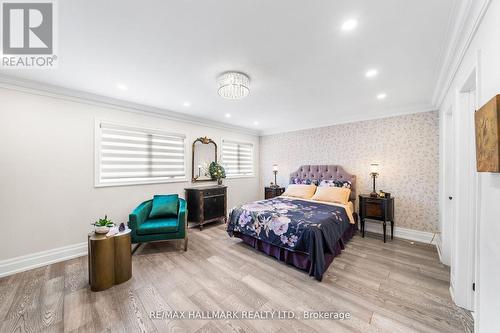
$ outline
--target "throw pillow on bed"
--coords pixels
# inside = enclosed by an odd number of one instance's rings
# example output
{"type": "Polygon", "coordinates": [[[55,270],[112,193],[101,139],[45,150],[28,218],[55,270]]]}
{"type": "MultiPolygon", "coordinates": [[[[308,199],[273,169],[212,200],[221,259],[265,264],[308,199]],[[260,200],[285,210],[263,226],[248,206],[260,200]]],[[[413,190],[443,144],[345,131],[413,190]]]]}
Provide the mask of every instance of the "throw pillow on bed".
{"type": "Polygon", "coordinates": [[[294,184],[290,184],[286,190],[282,195],[285,196],[298,198],[305,199],[310,199],[314,194],[316,190],[317,186],[313,185],[294,184]]]}
{"type": "Polygon", "coordinates": [[[308,179],[294,178],[292,181],[293,184],[301,184],[310,185],[314,185],[318,186],[319,185],[319,181],[315,179],[308,179]]]}
{"type": "Polygon", "coordinates": [[[349,188],[341,187],[329,187],[326,186],[322,187],[318,187],[314,195],[311,199],[313,200],[337,203],[346,204],[348,203],[351,190],[349,188]]]}
{"type": "Polygon", "coordinates": [[[322,180],[319,184],[320,187],[341,187],[348,188],[350,189],[352,184],[350,181],[334,180],[322,180]]]}

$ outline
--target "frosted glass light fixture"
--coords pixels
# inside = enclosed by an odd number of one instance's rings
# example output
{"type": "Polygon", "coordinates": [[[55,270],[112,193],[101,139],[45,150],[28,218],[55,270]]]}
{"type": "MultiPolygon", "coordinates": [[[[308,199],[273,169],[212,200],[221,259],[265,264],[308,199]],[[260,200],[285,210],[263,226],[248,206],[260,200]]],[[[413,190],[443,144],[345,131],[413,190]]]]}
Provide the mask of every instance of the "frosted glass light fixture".
{"type": "Polygon", "coordinates": [[[245,74],[237,72],[226,72],[221,75],[217,78],[218,94],[222,97],[228,99],[241,99],[249,95],[249,85],[250,81],[249,77],[245,74]]]}

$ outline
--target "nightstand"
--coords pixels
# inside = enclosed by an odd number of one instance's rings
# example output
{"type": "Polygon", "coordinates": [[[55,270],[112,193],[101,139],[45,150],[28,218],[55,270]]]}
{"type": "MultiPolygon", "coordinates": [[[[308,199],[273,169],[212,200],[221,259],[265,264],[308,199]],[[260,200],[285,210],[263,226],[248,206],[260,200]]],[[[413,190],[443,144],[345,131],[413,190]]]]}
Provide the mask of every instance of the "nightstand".
{"type": "Polygon", "coordinates": [[[390,221],[391,225],[391,239],[393,239],[394,219],[394,197],[387,198],[375,197],[370,197],[370,195],[359,195],[359,212],[361,227],[362,237],[364,237],[365,229],[365,219],[375,220],[383,222],[383,234],[384,244],[386,241],[386,222],[390,221]]]}
{"type": "Polygon", "coordinates": [[[265,199],[270,199],[279,196],[285,192],[285,187],[265,187],[265,199]]]}

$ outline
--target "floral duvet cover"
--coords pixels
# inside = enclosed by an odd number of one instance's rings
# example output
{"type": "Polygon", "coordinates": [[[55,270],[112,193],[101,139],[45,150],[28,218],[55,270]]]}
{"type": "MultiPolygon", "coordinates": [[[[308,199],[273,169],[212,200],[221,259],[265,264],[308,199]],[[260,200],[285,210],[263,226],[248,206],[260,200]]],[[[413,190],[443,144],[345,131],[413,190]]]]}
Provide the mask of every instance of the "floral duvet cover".
{"type": "Polygon", "coordinates": [[[237,232],[286,249],[290,251],[300,251],[308,254],[312,267],[312,274],[320,281],[325,269],[325,253],[333,254],[334,244],[339,241],[344,233],[350,226],[349,218],[344,207],[284,197],[276,197],[272,199],[253,202],[234,208],[230,213],[227,231],[230,236],[237,232]]]}

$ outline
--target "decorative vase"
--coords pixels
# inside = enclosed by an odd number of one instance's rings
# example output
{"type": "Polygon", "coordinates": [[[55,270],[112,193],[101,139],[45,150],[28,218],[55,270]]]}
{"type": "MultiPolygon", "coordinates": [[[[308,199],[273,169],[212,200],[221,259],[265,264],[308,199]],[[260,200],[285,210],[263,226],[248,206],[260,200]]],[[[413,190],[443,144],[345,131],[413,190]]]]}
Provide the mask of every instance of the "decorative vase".
{"type": "Polygon", "coordinates": [[[222,178],[218,178],[220,179],[217,179],[217,183],[219,186],[222,185],[222,178]]]}

